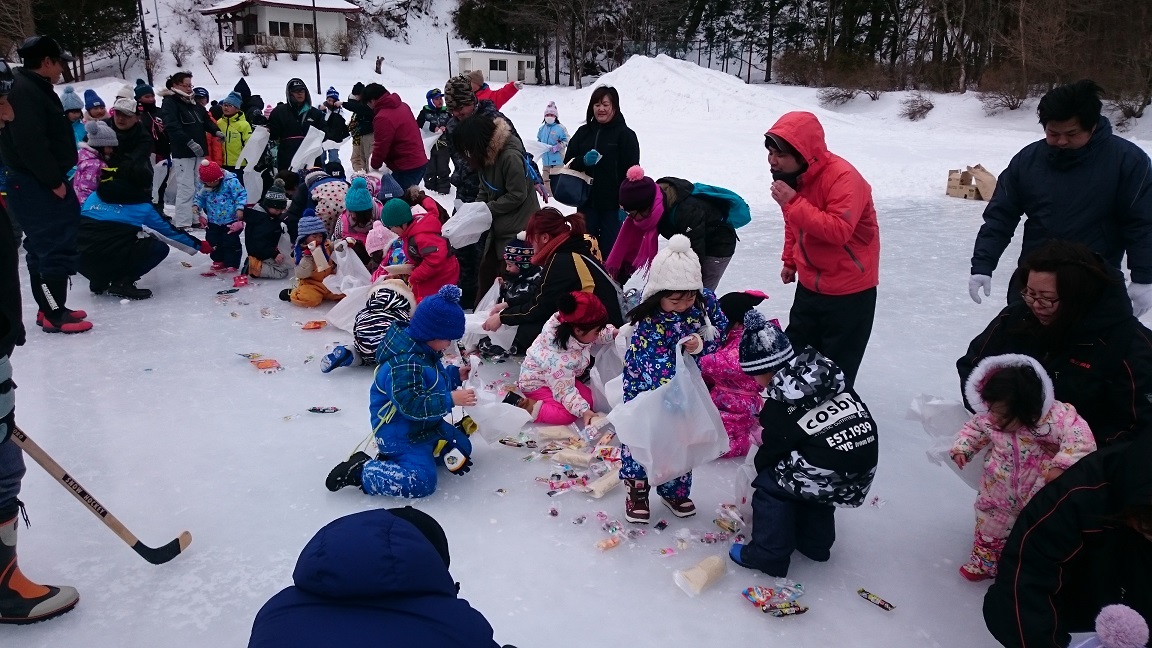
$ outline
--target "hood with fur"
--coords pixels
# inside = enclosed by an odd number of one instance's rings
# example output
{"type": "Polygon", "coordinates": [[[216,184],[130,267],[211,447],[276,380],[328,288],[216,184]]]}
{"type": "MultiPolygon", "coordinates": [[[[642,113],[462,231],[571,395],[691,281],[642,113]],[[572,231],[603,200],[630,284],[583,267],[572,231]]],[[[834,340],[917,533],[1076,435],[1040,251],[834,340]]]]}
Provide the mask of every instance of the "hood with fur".
{"type": "Polygon", "coordinates": [[[1053,384],[1044,367],[1035,359],[1029,356],[1020,354],[1006,354],[987,357],[980,361],[968,377],[964,387],[964,393],[969,403],[978,415],[989,411],[988,406],[980,396],[980,390],[988,378],[1001,369],[1014,366],[1031,366],[1040,379],[1043,390],[1043,402],[1040,419],[1043,419],[1051,409],[1055,401],[1053,384]]]}

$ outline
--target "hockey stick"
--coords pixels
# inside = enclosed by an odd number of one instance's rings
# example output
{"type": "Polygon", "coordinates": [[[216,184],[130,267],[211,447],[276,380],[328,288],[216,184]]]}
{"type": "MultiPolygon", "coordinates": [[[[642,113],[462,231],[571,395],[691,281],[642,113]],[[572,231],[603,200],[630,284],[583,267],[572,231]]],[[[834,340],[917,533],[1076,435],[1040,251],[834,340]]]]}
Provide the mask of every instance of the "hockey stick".
{"type": "Polygon", "coordinates": [[[129,545],[142,557],[150,563],[158,565],[168,562],[187,549],[191,542],[191,534],[185,530],[180,536],[163,546],[156,548],[145,545],[43,450],[18,427],[14,427],[10,438],[29,456],[33,459],[107,525],[112,531],[129,545]]]}

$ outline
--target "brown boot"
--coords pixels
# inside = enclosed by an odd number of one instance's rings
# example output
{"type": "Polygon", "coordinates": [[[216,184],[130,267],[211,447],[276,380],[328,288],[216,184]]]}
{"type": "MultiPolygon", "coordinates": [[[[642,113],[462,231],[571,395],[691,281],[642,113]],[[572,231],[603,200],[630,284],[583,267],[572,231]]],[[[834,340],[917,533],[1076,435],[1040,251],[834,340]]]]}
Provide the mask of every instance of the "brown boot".
{"type": "Polygon", "coordinates": [[[625,517],[627,521],[640,524],[648,524],[650,520],[650,513],[649,494],[650,488],[646,480],[631,480],[623,480],[627,489],[625,506],[626,510],[625,517]]]}
{"type": "Polygon", "coordinates": [[[18,568],[16,547],[18,515],[14,514],[12,518],[0,524],[0,624],[27,624],[45,620],[64,614],[75,606],[79,598],[77,590],[68,586],[46,586],[29,581],[18,568]]]}
{"type": "Polygon", "coordinates": [[[696,515],[696,507],[690,498],[676,499],[661,498],[668,509],[677,517],[682,518],[690,517],[696,515]]]}

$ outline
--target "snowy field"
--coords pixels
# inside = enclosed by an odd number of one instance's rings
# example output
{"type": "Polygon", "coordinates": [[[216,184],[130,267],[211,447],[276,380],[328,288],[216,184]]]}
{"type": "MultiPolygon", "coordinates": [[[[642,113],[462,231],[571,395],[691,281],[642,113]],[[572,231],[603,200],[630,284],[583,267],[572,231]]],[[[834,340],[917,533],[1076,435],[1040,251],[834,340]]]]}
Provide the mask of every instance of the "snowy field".
{"type": "MultiPolygon", "coordinates": [[[[489,619],[501,644],[562,647],[623,642],[664,647],[727,645],[993,647],[980,612],[985,585],[966,582],[955,573],[970,551],[974,493],[950,472],[925,460],[928,437],[904,414],[916,394],[959,397],[954,361],[1000,307],[1019,246],[1010,248],[993,280],[994,297],[977,306],[967,298],[968,261],[984,204],[943,197],[947,169],[979,163],[998,174],[1020,147],[1041,137],[1032,104],[1014,114],[985,118],[975,96],[940,96],[926,120],[913,124],[897,117],[902,92],[828,111],[817,107],[814,89],[745,85],[735,78],[670,59],[635,59],[602,80],[619,88],[624,116],[637,132],[648,176],[673,175],[730,188],[747,197],[754,215],[719,291],[758,288],[772,295],[761,310],[785,323],[794,288],[779,283],[782,221],[768,194],[769,173],[762,134],[784,111],[811,110],[823,121],[830,149],[853,162],[873,186],[881,230],[882,266],[875,328],[857,386],[880,425],[881,459],[872,493],[887,504],[838,511],[838,537],[830,563],[815,564],[796,554],[790,576],[806,586],[807,615],[777,619],[760,613],[740,596],[741,589],[770,579],[732,564],[723,580],[693,600],[673,585],[672,573],[729,547],[699,544],[668,558],[657,553],[678,529],[712,530],[716,507],[733,499],[737,460],[717,461],[697,471],[693,496],[701,513],[687,521],[664,515],[671,527],[604,553],[593,546],[604,535],[595,524],[572,525],[572,518],[601,511],[623,517],[622,488],[597,501],[573,492],[550,500],[534,478],[548,473],[547,463],[520,461],[526,451],[477,442],[474,470],[460,478],[443,473],[436,494],[416,503],[445,526],[462,595],[489,619]],[[897,606],[887,613],[856,596],[862,586],[897,606]]],[[[221,305],[216,294],[232,282],[199,276],[211,261],[174,253],[142,282],[156,297],[128,304],[88,294],[86,280],[77,276],[69,306],[88,310],[95,330],[79,336],[50,336],[30,328],[28,344],[13,356],[21,426],[148,545],[162,545],[187,528],[195,539],[186,554],[159,568],[145,563],[31,461],[22,494],[34,526],[20,531],[21,568],[34,580],[76,585],[82,598],[76,610],[50,623],[2,630],[2,645],[63,648],[244,646],[258,608],[289,581],[298,552],[315,531],[335,517],[370,508],[403,505],[401,501],[324,489],[324,477],[369,433],[367,410],[370,371],[348,368],[323,376],[318,368],[325,344],[342,339],[339,330],[302,331],[297,323],[322,318],[325,307],[310,311],[277,301],[285,282],[257,280],[221,305]],[[277,358],[287,369],[265,376],[236,354],[252,352],[277,358]],[[339,406],[337,414],[310,414],[307,407],[339,406]]],[[[383,82],[418,110],[426,90],[445,83],[443,32],[417,32],[412,45],[388,44],[383,82]]],[[[530,141],[550,99],[571,132],[580,124],[591,89],[527,87],[504,110],[530,141]]],[[[291,75],[315,84],[311,58],[292,63],[284,59],[248,78],[254,91],[275,102],[291,75]]],[[[346,93],[356,80],[374,80],[371,57],[342,64],[326,57],[323,83],[346,93]]],[[[236,80],[231,55],[222,55],[214,69],[219,85],[194,66],[195,80],[221,99],[236,80]]],[[[1131,134],[1147,150],[1152,149],[1152,128],[1144,123],[1131,134]]],[[[88,82],[109,102],[121,81],[88,82]]],[[[35,306],[25,286],[25,324],[32,325],[35,306]]]]}

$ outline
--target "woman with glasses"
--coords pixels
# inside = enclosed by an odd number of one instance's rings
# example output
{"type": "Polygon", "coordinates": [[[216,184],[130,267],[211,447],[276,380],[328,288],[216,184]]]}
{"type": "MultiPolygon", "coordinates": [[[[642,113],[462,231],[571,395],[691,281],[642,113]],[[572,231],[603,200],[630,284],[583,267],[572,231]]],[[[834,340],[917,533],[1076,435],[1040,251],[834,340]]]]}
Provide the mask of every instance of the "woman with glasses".
{"type": "Polygon", "coordinates": [[[1050,240],[1027,256],[1013,275],[1013,285],[1022,285],[1021,301],[1008,305],[969,346],[967,353],[956,362],[962,385],[982,358],[1009,353],[1026,354],[1040,361],[1053,379],[1056,400],[1070,403],[1089,424],[1100,447],[1134,436],[1152,423],[1152,333],[1134,317],[1122,275],[1084,245],[1050,240]]]}

